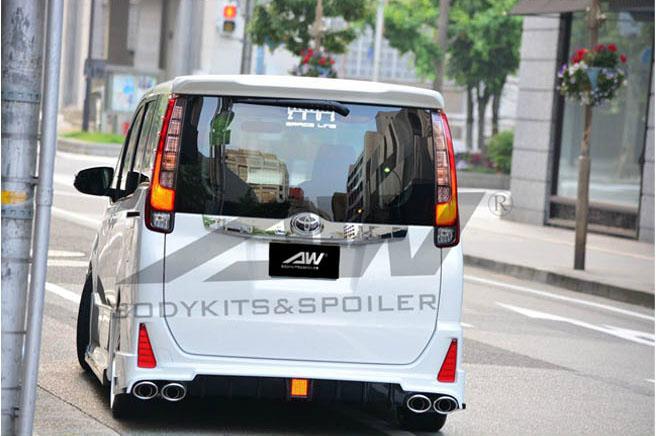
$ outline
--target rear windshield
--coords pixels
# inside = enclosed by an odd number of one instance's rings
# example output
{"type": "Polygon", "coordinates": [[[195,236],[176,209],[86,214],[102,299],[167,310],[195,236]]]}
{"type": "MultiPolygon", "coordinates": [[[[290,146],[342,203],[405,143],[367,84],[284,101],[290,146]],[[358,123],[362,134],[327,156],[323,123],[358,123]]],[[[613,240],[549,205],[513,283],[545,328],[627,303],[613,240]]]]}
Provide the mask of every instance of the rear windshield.
{"type": "Polygon", "coordinates": [[[349,114],[343,115],[327,108],[299,108],[268,104],[266,99],[207,96],[187,96],[177,181],[176,212],[244,217],[285,218],[301,212],[314,212],[329,221],[380,224],[432,225],[434,218],[434,170],[430,110],[360,104],[343,104],[349,114]]]}

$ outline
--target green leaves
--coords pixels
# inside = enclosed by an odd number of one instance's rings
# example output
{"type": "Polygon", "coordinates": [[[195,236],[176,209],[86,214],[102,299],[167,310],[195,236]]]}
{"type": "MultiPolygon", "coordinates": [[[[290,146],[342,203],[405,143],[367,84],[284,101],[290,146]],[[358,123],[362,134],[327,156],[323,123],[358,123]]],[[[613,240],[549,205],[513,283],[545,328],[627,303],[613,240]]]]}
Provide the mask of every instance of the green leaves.
{"type": "Polygon", "coordinates": [[[508,74],[514,73],[519,64],[519,47],[521,40],[521,31],[522,21],[520,17],[508,15],[516,0],[456,0],[451,12],[451,44],[449,50],[448,72],[460,85],[473,87],[482,82],[494,94],[500,92],[508,74]]]}
{"type": "MultiPolygon", "coordinates": [[[[273,0],[265,4],[257,5],[254,10],[253,17],[249,25],[248,32],[254,43],[260,45],[267,45],[273,49],[283,46],[291,52],[297,54],[311,45],[312,37],[311,31],[315,16],[316,0],[273,0]]],[[[324,22],[330,19],[344,20],[344,25],[336,29],[325,29],[323,35],[323,44],[325,51],[336,54],[344,53],[349,43],[356,38],[357,34],[353,27],[357,27],[360,23],[371,14],[371,0],[323,0],[323,7],[324,22]]]]}
{"type": "Polygon", "coordinates": [[[390,0],[385,9],[385,29],[384,34],[391,46],[403,53],[411,52],[414,56],[417,73],[427,79],[434,79],[436,63],[440,61],[442,55],[435,38],[438,13],[438,0],[390,0]]]}

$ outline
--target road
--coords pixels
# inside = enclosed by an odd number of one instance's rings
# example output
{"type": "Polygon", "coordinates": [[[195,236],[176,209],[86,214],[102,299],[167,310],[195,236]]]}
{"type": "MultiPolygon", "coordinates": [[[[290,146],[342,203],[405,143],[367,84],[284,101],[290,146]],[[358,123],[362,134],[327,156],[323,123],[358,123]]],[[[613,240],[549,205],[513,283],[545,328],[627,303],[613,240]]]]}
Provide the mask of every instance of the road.
{"type": "MultiPolygon", "coordinates": [[[[450,415],[442,432],[446,435],[583,434],[641,435],[654,434],[654,314],[651,310],[468,268],[465,277],[464,325],[465,329],[464,366],[467,371],[466,394],[467,410],[450,415]]],[[[72,174],[80,168],[114,164],[111,159],[59,153],[56,164],[54,215],[51,231],[48,280],[35,431],[39,434],[189,433],[328,434],[409,434],[395,429],[389,417],[379,411],[334,406],[328,407],[291,403],[207,401],[187,401],[183,404],[159,406],[144,418],[133,422],[115,422],[108,408],[108,392],[78,367],[75,355],[75,328],[77,308],[95,227],[106,202],[102,199],[79,195],[72,187],[72,174]]]]}

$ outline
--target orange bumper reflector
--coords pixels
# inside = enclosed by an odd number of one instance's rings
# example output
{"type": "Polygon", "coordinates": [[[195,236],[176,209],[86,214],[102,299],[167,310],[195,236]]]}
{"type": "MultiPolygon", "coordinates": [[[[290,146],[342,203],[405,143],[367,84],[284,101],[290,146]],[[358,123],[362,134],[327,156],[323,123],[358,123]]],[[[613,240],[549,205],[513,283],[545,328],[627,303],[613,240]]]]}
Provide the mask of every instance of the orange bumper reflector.
{"type": "Polygon", "coordinates": [[[290,396],[293,398],[307,398],[309,394],[309,380],[305,379],[300,379],[292,378],[290,385],[290,396]]]}

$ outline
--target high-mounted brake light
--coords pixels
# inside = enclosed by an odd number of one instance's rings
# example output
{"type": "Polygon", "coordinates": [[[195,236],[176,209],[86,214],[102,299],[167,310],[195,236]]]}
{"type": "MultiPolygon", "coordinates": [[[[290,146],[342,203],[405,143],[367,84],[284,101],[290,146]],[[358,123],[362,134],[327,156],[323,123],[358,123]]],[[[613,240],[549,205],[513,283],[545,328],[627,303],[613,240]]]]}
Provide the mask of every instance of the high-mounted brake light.
{"type": "Polygon", "coordinates": [[[457,366],[457,340],[453,339],[450,344],[447,353],[437,377],[439,382],[447,383],[451,383],[455,382],[457,366]]]}
{"type": "Polygon", "coordinates": [[[455,167],[455,159],[452,139],[446,115],[443,111],[432,113],[433,138],[435,159],[435,245],[439,247],[450,247],[458,244],[460,235],[457,190],[457,183],[455,167]]]}
{"type": "Polygon", "coordinates": [[[156,368],[156,361],[146,328],[144,324],[140,324],[139,327],[138,348],[137,355],[137,366],[140,368],[156,368]]]}
{"type": "Polygon", "coordinates": [[[165,113],[159,138],[149,196],[146,206],[146,224],[149,229],[167,233],[172,231],[175,200],[175,193],[177,162],[180,148],[183,117],[183,100],[173,97],[169,99],[165,113]]]}

